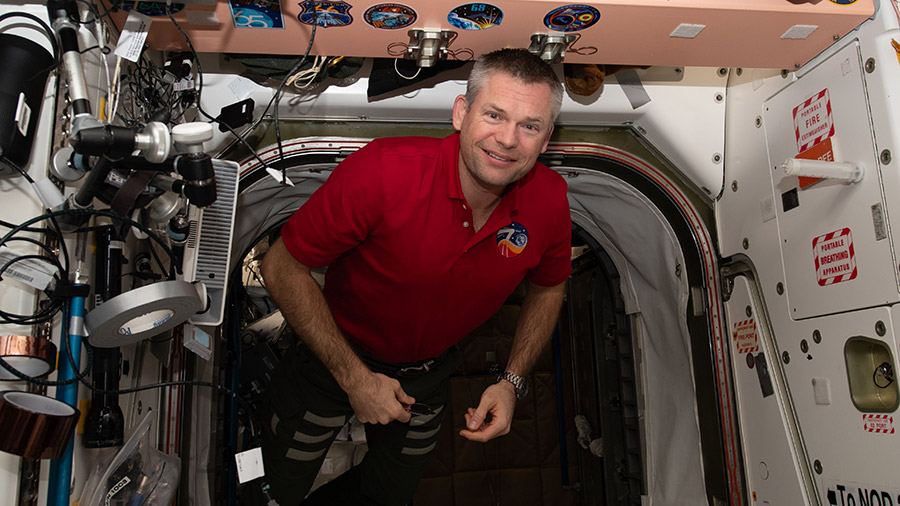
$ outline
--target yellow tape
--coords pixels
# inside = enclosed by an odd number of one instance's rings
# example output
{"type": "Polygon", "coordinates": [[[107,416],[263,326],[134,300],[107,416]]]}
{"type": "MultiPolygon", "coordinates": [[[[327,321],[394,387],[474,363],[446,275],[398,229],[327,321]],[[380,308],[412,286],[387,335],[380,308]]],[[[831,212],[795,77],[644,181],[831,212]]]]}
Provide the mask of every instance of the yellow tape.
{"type": "Polygon", "coordinates": [[[898,63],[900,63],[900,43],[893,39],[891,39],[891,44],[894,49],[898,59],[898,63]]]}
{"type": "Polygon", "coordinates": [[[85,424],[87,413],[89,412],[91,404],[91,398],[85,398],[80,400],[79,399],[79,404],[80,415],[76,430],[78,435],[83,435],[85,430],[85,424]]]}

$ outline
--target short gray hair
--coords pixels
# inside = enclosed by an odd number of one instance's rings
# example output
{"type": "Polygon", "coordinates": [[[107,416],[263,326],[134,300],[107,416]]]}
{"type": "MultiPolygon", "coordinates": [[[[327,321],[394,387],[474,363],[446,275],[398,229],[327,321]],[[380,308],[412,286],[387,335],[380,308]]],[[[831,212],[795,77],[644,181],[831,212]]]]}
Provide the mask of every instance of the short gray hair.
{"type": "Polygon", "coordinates": [[[552,121],[556,120],[561,108],[563,92],[563,87],[552,67],[537,56],[524,49],[505,48],[481,55],[477,60],[470,74],[465,95],[468,108],[473,103],[489,78],[496,73],[505,73],[526,84],[547,84],[551,90],[552,121]]]}

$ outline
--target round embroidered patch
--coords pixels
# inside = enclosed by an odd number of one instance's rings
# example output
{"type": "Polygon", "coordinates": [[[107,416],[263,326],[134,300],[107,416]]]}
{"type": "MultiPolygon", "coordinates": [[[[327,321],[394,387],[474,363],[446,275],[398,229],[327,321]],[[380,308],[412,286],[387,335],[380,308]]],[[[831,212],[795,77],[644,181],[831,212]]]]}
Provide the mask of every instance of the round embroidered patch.
{"type": "Polygon", "coordinates": [[[544,18],[544,25],[551,30],[566,32],[572,32],[582,30],[595,24],[600,19],[600,12],[594,7],[587,5],[568,5],[551,10],[544,18]]]}
{"type": "Polygon", "coordinates": [[[528,239],[528,233],[524,226],[516,222],[503,227],[498,231],[496,236],[499,253],[506,258],[512,258],[517,256],[522,253],[527,245],[528,239]]]}
{"type": "Polygon", "coordinates": [[[503,17],[503,13],[501,9],[491,4],[479,3],[471,3],[461,5],[455,8],[449,13],[447,18],[449,23],[458,29],[474,31],[487,29],[501,24],[503,17]]]}
{"type": "Polygon", "coordinates": [[[375,28],[388,30],[405,28],[415,23],[417,16],[416,12],[412,8],[405,5],[392,3],[385,3],[375,5],[367,9],[364,14],[364,18],[367,23],[375,28]]]}

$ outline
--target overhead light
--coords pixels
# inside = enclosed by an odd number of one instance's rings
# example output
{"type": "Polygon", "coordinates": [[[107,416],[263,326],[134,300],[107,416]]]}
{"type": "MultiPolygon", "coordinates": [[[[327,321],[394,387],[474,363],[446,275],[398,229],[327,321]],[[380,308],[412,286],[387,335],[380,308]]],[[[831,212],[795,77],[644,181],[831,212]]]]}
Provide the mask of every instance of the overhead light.
{"type": "Polygon", "coordinates": [[[818,25],[793,25],[781,35],[780,39],[795,39],[802,40],[808,38],[818,27],[818,25]]]}
{"type": "Polygon", "coordinates": [[[670,37],[677,38],[685,38],[692,39],[697,37],[704,28],[707,26],[703,24],[698,24],[680,23],[669,35],[670,37]]]}

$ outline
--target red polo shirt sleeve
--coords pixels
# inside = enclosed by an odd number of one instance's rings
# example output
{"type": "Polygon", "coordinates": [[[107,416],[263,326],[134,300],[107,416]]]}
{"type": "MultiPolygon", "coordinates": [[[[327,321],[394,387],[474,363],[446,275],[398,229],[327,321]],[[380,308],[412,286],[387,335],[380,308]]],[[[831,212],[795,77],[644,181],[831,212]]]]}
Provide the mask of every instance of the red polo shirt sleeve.
{"type": "Polygon", "coordinates": [[[324,267],[343,254],[360,244],[377,225],[382,218],[384,198],[381,174],[366,160],[377,160],[379,143],[375,141],[353,153],[335,168],[331,176],[287,222],[282,229],[282,238],[288,250],[298,261],[311,268],[324,267]]]}
{"type": "Polygon", "coordinates": [[[567,280],[571,273],[571,217],[567,194],[567,185],[564,179],[557,173],[549,169],[545,169],[548,175],[546,184],[548,188],[546,194],[551,196],[546,209],[554,234],[537,266],[528,273],[527,279],[534,284],[545,287],[555,286],[567,280]]]}

